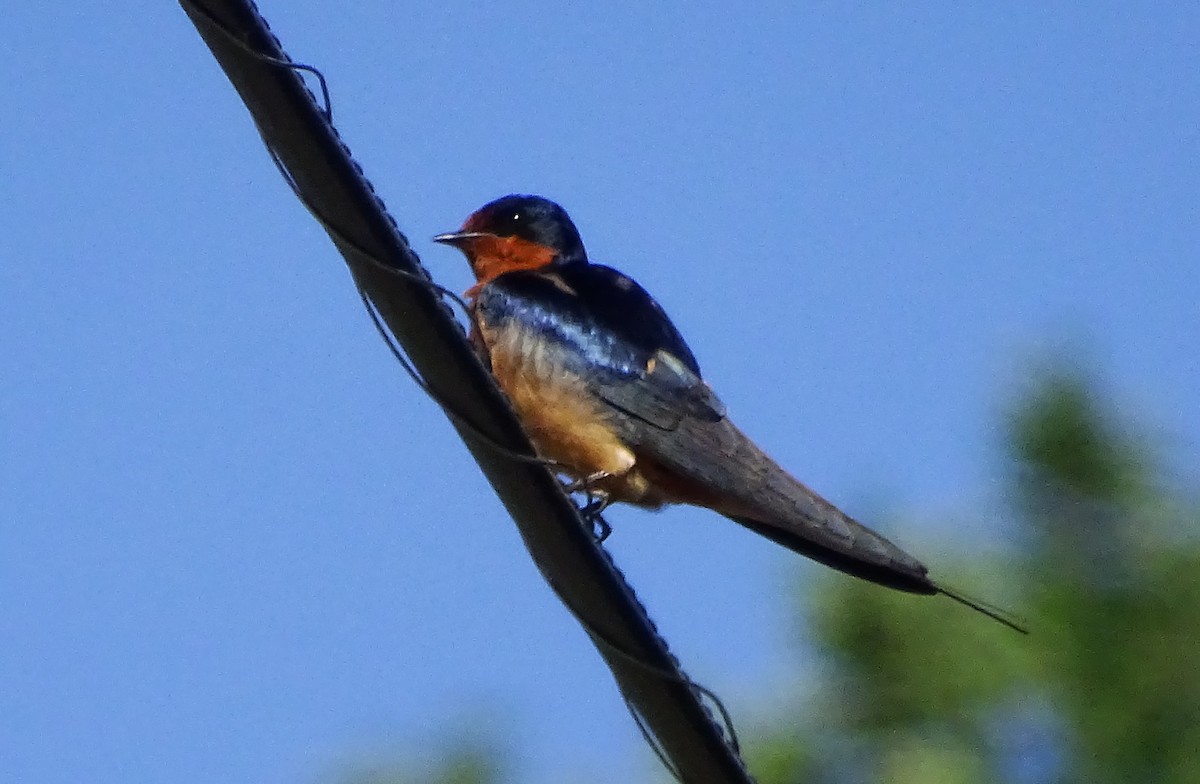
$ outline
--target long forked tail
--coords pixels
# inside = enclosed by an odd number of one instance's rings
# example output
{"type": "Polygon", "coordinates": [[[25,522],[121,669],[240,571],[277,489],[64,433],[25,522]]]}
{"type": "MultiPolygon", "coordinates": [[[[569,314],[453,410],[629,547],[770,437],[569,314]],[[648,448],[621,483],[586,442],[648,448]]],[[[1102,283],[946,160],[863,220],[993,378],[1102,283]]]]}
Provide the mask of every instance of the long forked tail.
{"type": "Polygon", "coordinates": [[[825,519],[792,518],[786,523],[768,523],[743,515],[725,515],[735,522],[793,551],[825,565],[856,577],[905,592],[929,595],[938,593],[940,588],[927,577],[927,568],[887,540],[847,518],[836,520],[837,526],[831,524],[830,513],[842,514],[830,506],[825,509],[825,519]]]}
{"type": "Polygon", "coordinates": [[[1023,621],[1002,608],[930,579],[926,567],[877,534],[861,527],[855,531],[854,546],[850,548],[832,547],[801,534],[811,527],[803,527],[770,525],[742,516],[729,516],[737,523],[798,553],[850,575],[905,592],[929,595],[940,594],[1019,633],[1027,635],[1029,631],[1023,621]]]}
{"type": "Polygon", "coordinates": [[[937,593],[946,596],[954,601],[983,615],[1023,635],[1028,635],[1030,631],[1024,620],[1005,610],[993,604],[974,598],[941,584],[935,583],[937,593]]]}
{"type": "Polygon", "coordinates": [[[635,446],[644,470],[653,469],[658,484],[672,488],[674,501],[704,506],[793,551],[848,574],[898,590],[925,595],[944,594],[956,602],[1021,633],[1028,633],[1023,625],[999,609],[931,580],[925,565],[882,536],[864,526],[789,474],[726,418],[716,422],[685,418],[672,431],[643,425],[636,419],[626,418],[624,436],[635,446]]]}

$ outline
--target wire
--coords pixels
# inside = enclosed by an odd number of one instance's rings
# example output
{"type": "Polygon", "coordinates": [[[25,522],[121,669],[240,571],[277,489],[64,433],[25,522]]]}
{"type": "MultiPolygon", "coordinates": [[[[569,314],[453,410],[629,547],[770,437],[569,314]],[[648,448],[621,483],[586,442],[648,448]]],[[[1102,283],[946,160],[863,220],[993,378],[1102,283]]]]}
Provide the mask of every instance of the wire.
{"type": "MultiPolygon", "coordinates": [[[[457,410],[420,374],[385,326],[375,305],[356,280],[356,288],[374,327],[392,355],[418,387],[455,421],[481,442],[507,458],[521,462],[541,465],[560,473],[569,473],[563,464],[553,460],[512,450],[483,431],[477,424],[457,410]]],[[[618,645],[583,615],[552,580],[546,579],[558,598],[600,647],[624,661],[662,680],[682,685],[710,701],[720,717],[720,726],[731,749],[740,756],[740,745],[730,712],[714,691],[690,679],[674,661],[675,666],[669,669],[654,664],[618,645]]],[[[450,298],[474,324],[475,315],[469,303],[458,294],[437,283],[422,269],[423,275],[389,265],[360,246],[326,218],[306,199],[292,175],[255,120],[257,130],[276,168],[300,202],[337,243],[377,269],[424,287],[437,296],[450,298]]],[[[323,105],[322,114],[332,130],[332,101],[326,78],[318,68],[258,51],[232,32],[206,8],[193,0],[180,0],[228,40],[252,57],[280,68],[311,73],[319,82],[323,105]]],[[[650,748],[675,780],[682,782],[680,771],[671,761],[637,709],[622,688],[622,699],[650,748]]],[[[597,499],[601,493],[585,477],[574,484],[591,500],[597,499]]],[[[710,720],[715,721],[710,709],[704,708],[710,720]]],[[[597,543],[597,548],[607,556],[607,552],[597,543]]]]}
{"type": "MultiPolygon", "coordinates": [[[[287,69],[310,73],[318,80],[322,96],[322,113],[329,124],[333,126],[332,102],[326,79],[321,71],[314,66],[295,62],[290,59],[280,59],[251,47],[247,42],[233,33],[204,6],[191,0],[181,0],[190,8],[198,13],[215,29],[221,33],[224,37],[243,51],[259,60],[287,69]]],[[[277,46],[282,51],[278,40],[274,39],[277,46]]]]}
{"type": "Polygon", "coordinates": [[[548,580],[552,589],[562,602],[585,630],[601,647],[629,663],[663,680],[674,682],[692,689],[712,702],[720,715],[722,728],[732,749],[740,754],[741,747],[730,712],[714,691],[694,681],[683,672],[676,660],[674,669],[666,669],[650,662],[618,645],[606,634],[588,620],[572,603],[553,581],[548,580]]]}

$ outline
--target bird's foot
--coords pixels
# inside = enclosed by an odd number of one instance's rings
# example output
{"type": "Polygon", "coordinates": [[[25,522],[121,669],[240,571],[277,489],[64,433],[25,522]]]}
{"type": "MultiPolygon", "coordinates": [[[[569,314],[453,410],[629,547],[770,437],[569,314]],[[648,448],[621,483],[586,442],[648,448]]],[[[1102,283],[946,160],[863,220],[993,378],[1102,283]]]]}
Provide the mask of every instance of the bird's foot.
{"type": "Polygon", "coordinates": [[[591,525],[593,537],[598,544],[603,543],[609,536],[612,532],[612,528],[599,513],[590,513],[587,506],[581,512],[582,518],[591,525]]]}
{"type": "Polygon", "coordinates": [[[598,544],[604,542],[612,532],[611,527],[602,516],[602,512],[613,502],[610,495],[606,492],[594,488],[588,494],[589,502],[579,510],[581,517],[592,526],[593,534],[598,544]]]}
{"type": "Polygon", "coordinates": [[[569,493],[583,493],[587,500],[584,506],[579,510],[582,518],[592,526],[594,536],[597,542],[604,542],[612,531],[611,527],[602,516],[602,513],[613,501],[609,492],[596,486],[598,482],[613,475],[609,472],[600,471],[565,484],[564,489],[569,493]]]}

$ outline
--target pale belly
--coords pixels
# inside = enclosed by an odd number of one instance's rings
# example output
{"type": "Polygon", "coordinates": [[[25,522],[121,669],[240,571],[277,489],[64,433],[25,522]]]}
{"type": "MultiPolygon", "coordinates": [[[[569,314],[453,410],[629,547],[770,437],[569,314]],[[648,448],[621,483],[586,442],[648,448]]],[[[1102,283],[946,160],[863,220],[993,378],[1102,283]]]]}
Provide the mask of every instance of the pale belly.
{"type": "Polygon", "coordinates": [[[559,471],[575,479],[583,480],[598,475],[603,475],[594,485],[615,500],[656,509],[671,500],[660,495],[639,467],[635,453],[618,438],[612,420],[614,413],[604,402],[597,399],[579,377],[567,370],[556,348],[528,338],[516,328],[483,331],[482,335],[489,354],[493,375],[509,399],[539,455],[557,463],[559,471]]]}

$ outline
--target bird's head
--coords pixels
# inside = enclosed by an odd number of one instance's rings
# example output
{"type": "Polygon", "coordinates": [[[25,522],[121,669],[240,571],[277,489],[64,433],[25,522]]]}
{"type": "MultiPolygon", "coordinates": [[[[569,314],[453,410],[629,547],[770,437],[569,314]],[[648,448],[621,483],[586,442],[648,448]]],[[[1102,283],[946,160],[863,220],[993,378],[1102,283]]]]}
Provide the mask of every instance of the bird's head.
{"type": "Polygon", "coordinates": [[[465,254],[480,287],[504,272],[588,261],[586,253],[577,229],[564,209],[554,202],[538,196],[514,194],[497,199],[485,205],[468,217],[459,231],[437,235],[434,241],[456,247],[465,254]]]}

